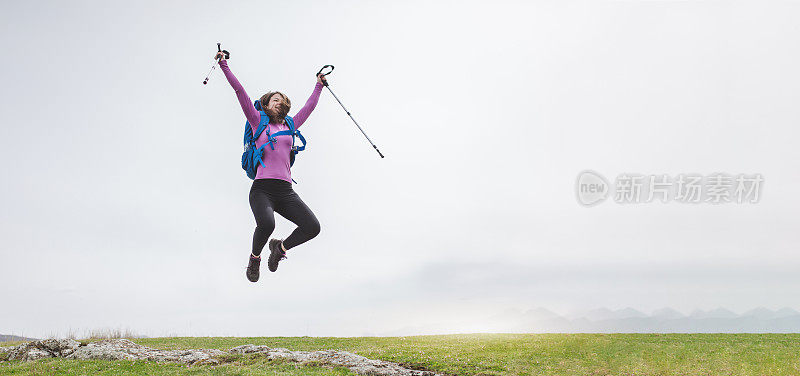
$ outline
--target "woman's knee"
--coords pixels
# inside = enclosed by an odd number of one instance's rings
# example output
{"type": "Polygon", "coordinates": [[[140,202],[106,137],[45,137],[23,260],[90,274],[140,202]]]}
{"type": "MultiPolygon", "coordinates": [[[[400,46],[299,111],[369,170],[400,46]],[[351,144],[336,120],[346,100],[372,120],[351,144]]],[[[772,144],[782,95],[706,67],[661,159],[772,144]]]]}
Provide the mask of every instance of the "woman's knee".
{"type": "Polygon", "coordinates": [[[317,236],[320,233],[321,229],[319,221],[315,218],[313,218],[307,222],[303,227],[303,231],[312,238],[317,236]]]}
{"type": "Polygon", "coordinates": [[[261,217],[263,218],[256,218],[256,228],[258,231],[262,231],[270,233],[274,230],[275,226],[275,222],[273,218],[265,217],[261,217]]]}

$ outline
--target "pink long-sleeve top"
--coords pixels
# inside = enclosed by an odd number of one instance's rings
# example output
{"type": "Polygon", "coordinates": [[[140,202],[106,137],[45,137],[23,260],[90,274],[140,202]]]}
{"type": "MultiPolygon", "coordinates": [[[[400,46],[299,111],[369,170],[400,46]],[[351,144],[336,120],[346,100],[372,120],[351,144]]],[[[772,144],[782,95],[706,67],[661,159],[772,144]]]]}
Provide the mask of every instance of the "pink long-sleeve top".
{"type": "MultiPolygon", "coordinates": [[[[290,151],[293,139],[289,136],[278,136],[273,150],[269,147],[263,148],[264,152],[263,158],[265,166],[258,165],[255,179],[278,179],[291,182],[290,161],[290,151]]],[[[233,88],[243,111],[252,128],[254,133],[260,121],[260,113],[255,109],[251,100],[228,66],[226,60],[221,60],[219,64],[228,81],[233,88]]],[[[317,82],[311,95],[303,107],[293,117],[296,130],[307,120],[317,104],[322,90],[323,85],[317,82]]],[[[288,125],[270,122],[268,125],[270,134],[283,130],[288,130],[288,125]]],[[[267,132],[265,131],[256,139],[256,147],[263,145],[267,140],[267,132]]]]}

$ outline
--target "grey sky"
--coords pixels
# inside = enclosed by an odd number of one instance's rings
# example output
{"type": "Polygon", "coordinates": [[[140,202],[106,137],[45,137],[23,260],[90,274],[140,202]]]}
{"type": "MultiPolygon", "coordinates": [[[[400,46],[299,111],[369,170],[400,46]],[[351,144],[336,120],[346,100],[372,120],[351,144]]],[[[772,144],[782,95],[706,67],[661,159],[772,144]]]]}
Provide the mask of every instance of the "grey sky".
{"type": "MultiPolygon", "coordinates": [[[[466,332],[501,309],[542,306],[559,312],[603,306],[614,309],[630,306],[647,312],[667,305],[686,312],[723,306],[738,312],[758,306],[797,306],[800,187],[798,140],[800,67],[799,3],[742,1],[489,2],[47,2],[0,4],[0,42],[7,52],[0,75],[0,159],[3,165],[0,220],[0,332],[40,336],[103,327],[126,327],[147,335],[344,335],[380,334],[440,322],[464,322],[466,332]],[[279,271],[252,285],[243,277],[254,224],[247,199],[250,182],[239,167],[244,116],[219,69],[203,87],[218,40],[232,53],[230,66],[252,98],[276,88],[288,94],[298,110],[313,89],[315,72],[324,64],[335,64],[330,85],[387,157],[381,161],[327,91],[303,129],[310,145],[294,166],[295,189],[323,223],[321,236],[291,252],[279,271]],[[605,174],[762,173],[766,180],[761,201],[756,205],[604,204],[587,209],[575,202],[574,179],[585,168],[605,174]]],[[[280,217],[275,235],[285,237],[293,227],[280,217]]]]}

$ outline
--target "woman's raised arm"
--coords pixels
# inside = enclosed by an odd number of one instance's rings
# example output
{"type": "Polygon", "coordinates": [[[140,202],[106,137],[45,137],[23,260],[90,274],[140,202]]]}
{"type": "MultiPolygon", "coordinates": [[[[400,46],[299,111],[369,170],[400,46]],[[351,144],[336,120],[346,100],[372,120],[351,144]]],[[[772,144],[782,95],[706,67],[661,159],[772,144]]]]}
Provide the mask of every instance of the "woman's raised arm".
{"type": "Polygon", "coordinates": [[[319,78],[311,95],[305,104],[297,113],[293,118],[295,126],[295,129],[299,128],[307,119],[317,104],[323,87],[323,85],[319,78]]]}
{"type": "Polygon", "coordinates": [[[231,71],[227,64],[227,62],[224,57],[220,59],[219,64],[227,80],[234,90],[241,107],[247,119],[250,123],[251,127],[257,128],[260,121],[260,113],[254,108],[253,103],[245,91],[243,87],[231,71]]]}

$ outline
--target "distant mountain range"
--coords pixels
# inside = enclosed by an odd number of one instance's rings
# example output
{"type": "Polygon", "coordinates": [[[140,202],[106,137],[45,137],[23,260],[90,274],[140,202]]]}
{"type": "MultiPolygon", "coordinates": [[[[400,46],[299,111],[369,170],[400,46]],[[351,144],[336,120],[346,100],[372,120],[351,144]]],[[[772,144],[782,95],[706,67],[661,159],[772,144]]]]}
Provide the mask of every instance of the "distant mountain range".
{"type": "Polygon", "coordinates": [[[784,308],[773,310],[761,307],[739,314],[724,308],[717,308],[709,311],[695,310],[686,315],[671,308],[658,309],[649,314],[630,308],[615,310],[601,308],[562,316],[544,308],[540,307],[526,311],[510,310],[490,318],[491,331],[499,332],[673,332],[710,333],[731,333],[736,332],[761,333],[765,332],[776,333],[800,333],[800,312],[790,308],[784,308]]]}
{"type": "MultiPolygon", "coordinates": [[[[601,308],[560,315],[541,306],[530,310],[511,309],[481,320],[455,321],[425,324],[417,326],[408,326],[385,332],[366,332],[361,334],[367,336],[399,336],[425,334],[470,333],[800,333],[800,312],[788,307],[775,310],[759,307],[739,314],[724,308],[718,308],[706,311],[697,309],[692,311],[688,315],[668,307],[655,310],[649,314],[629,307],[616,310],[601,308]]],[[[35,339],[11,335],[0,335],[0,342],[15,341],[30,341],[35,339]]]]}
{"type": "Polygon", "coordinates": [[[30,341],[35,340],[37,339],[23,337],[12,335],[6,335],[0,334],[0,342],[21,341],[30,341]]]}

